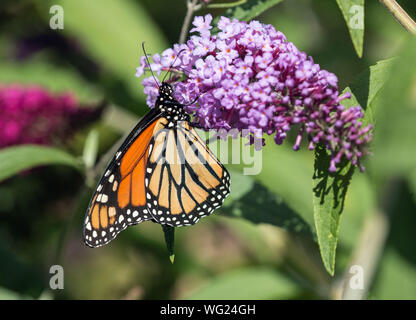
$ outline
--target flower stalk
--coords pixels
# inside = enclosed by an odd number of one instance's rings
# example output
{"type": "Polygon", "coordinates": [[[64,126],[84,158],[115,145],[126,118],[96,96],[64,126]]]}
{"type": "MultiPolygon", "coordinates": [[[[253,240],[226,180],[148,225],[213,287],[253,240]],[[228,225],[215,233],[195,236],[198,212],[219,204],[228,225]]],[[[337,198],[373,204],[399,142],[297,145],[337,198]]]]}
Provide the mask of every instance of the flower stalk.
{"type": "Polygon", "coordinates": [[[394,17],[406,30],[414,35],[416,35],[416,23],[399,4],[394,0],[380,0],[380,1],[389,11],[394,17]]]}

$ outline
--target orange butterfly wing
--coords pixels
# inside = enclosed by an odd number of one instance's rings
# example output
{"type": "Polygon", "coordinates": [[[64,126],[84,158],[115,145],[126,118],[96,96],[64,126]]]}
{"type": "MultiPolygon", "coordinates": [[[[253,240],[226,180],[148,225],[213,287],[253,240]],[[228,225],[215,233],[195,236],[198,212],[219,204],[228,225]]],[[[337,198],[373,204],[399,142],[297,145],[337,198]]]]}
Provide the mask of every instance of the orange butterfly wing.
{"type": "Polygon", "coordinates": [[[116,237],[117,234],[123,230],[129,225],[133,225],[153,218],[151,214],[147,210],[145,186],[145,175],[148,159],[149,148],[151,148],[151,141],[155,134],[163,129],[167,122],[166,118],[162,117],[155,119],[142,130],[137,136],[127,140],[127,145],[123,145],[116,154],[109,166],[100,180],[89,206],[87,210],[87,214],[84,223],[84,240],[87,245],[91,247],[101,246],[109,242],[116,237]]]}

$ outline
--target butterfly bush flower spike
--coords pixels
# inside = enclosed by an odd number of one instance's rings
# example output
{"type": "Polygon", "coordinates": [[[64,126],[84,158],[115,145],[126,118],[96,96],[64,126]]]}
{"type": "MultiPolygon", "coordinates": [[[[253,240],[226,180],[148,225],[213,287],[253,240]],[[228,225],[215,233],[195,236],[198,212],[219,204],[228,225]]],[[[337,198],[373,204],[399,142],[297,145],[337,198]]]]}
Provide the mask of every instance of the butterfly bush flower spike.
{"type": "MultiPolygon", "coordinates": [[[[266,25],[256,21],[247,22],[221,17],[217,25],[219,32],[212,34],[212,16],[208,14],[204,17],[195,17],[191,31],[195,33],[185,44],[177,44],[163,52],[161,56],[157,54],[153,56],[152,70],[158,75],[172,66],[172,72],[178,75],[174,80],[175,95],[179,102],[186,104],[198,97],[196,103],[186,106],[187,112],[193,115],[195,122],[205,129],[248,129],[250,133],[250,143],[264,134],[273,135],[276,143],[282,144],[291,128],[299,130],[293,149],[298,150],[305,136],[309,142],[309,149],[313,150],[317,144],[323,144],[331,153],[330,171],[334,172],[343,158],[347,159],[364,170],[359,160],[367,153],[366,145],[371,139],[371,125],[364,127],[360,119],[364,116],[361,107],[346,108],[341,105],[342,100],[350,98],[349,94],[339,95],[337,78],[334,74],[320,68],[311,57],[300,51],[285,36],[271,25],[266,25]]],[[[143,80],[144,91],[147,96],[147,102],[150,107],[154,106],[158,88],[151,76],[143,80]]],[[[141,77],[148,69],[145,61],[142,57],[136,76],[141,77]]]]}
{"type": "Polygon", "coordinates": [[[54,94],[38,86],[25,86],[18,84],[0,84],[0,149],[9,146],[23,144],[44,144],[48,145],[60,139],[64,139],[72,134],[74,130],[84,125],[97,119],[100,115],[102,108],[81,108],[73,94],[69,93],[54,94]]]}

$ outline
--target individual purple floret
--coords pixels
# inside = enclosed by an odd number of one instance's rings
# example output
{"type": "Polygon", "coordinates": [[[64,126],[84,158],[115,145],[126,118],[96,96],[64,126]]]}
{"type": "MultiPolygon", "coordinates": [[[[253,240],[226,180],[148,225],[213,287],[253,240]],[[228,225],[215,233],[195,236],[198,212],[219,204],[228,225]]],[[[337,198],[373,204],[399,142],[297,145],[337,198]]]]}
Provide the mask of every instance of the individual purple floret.
{"type": "Polygon", "coordinates": [[[101,112],[102,108],[80,108],[78,103],[73,95],[69,93],[65,93],[57,95],[37,86],[24,86],[16,84],[8,85],[0,85],[0,149],[9,146],[21,144],[50,144],[55,141],[65,138],[77,128],[86,123],[94,120],[98,118],[101,112]]]}
{"type": "MultiPolygon", "coordinates": [[[[320,142],[331,152],[330,172],[336,171],[338,162],[344,157],[363,170],[359,160],[366,152],[365,146],[371,139],[371,126],[363,127],[359,120],[364,116],[360,106],[347,109],[339,104],[343,99],[350,98],[348,94],[339,97],[337,78],[334,74],[320,68],[313,59],[297,49],[293,43],[287,41],[285,35],[277,30],[271,25],[265,25],[257,21],[245,22],[221,17],[217,25],[219,32],[212,35],[212,16],[208,14],[204,17],[195,17],[191,31],[200,34],[192,36],[185,44],[176,44],[162,53],[154,55],[151,69],[158,75],[170,68],[176,76],[172,80],[177,100],[185,104],[198,98],[194,104],[186,106],[187,111],[194,116],[194,121],[206,129],[248,129],[252,135],[250,139],[261,138],[264,134],[273,135],[276,143],[281,144],[285,139],[289,130],[295,125],[299,132],[293,149],[298,151],[303,135],[307,136],[311,150],[320,142]]],[[[158,87],[153,78],[149,77],[142,81],[149,106],[153,108],[157,95],[158,87]]],[[[149,69],[143,56],[136,74],[139,78],[149,69]]]]}

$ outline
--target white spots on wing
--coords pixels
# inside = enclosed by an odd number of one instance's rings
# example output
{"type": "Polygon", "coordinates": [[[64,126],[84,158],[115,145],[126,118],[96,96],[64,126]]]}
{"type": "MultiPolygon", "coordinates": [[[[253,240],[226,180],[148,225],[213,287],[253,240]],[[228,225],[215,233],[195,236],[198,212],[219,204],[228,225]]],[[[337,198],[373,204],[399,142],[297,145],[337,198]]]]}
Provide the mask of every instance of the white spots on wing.
{"type": "Polygon", "coordinates": [[[99,202],[101,202],[102,194],[99,194],[97,197],[96,201],[99,202]]]}
{"type": "Polygon", "coordinates": [[[109,179],[108,178],[109,183],[113,183],[114,179],[114,174],[112,174],[109,179]]]}
{"type": "Polygon", "coordinates": [[[133,215],[132,215],[134,218],[138,216],[138,214],[139,214],[137,210],[136,209],[133,213],[133,215]]]}
{"type": "Polygon", "coordinates": [[[97,191],[100,192],[101,192],[101,191],[103,187],[101,184],[97,187],[97,191]]]}
{"type": "Polygon", "coordinates": [[[97,232],[94,230],[92,234],[93,238],[96,238],[97,236],[97,232]]]}
{"type": "Polygon", "coordinates": [[[120,224],[123,220],[124,222],[124,216],[122,215],[121,214],[118,220],[118,221],[120,224]]]}
{"type": "Polygon", "coordinates": [[[116,191],[118,186],[118,182],[116,181],[115,180],[113,184],[112,191],[115,192],[116,191]]]}
{"type": "Polygon", "coordinates": [[[107,170],[104,176],[106,177],[110,175],[111,171],[110,173],[110,170],[107,170]]]}
{"type": "Polygon", "coordinates": [[[102,238],[103,237],[106,235],[106,231],[102,231],[101,234],[102,238]]]}
{"type": "Polygon", "coordinates": [[[87,230],[91,230],[92,228],[91,229],[91,224],[89,221],[88,224],[87,223],[86,228],[87,230]]]}
{"type": "Polygon", "coordinates": [[[102,194],[102,198],[101,201],[102,203],[106,203],[108,200],[108,196],[106,194],[102,194]]]}

